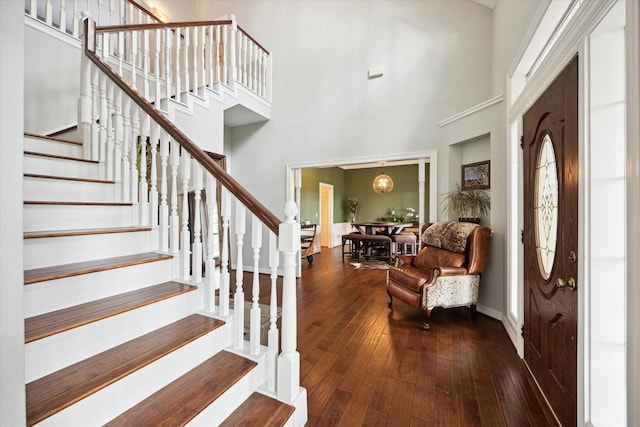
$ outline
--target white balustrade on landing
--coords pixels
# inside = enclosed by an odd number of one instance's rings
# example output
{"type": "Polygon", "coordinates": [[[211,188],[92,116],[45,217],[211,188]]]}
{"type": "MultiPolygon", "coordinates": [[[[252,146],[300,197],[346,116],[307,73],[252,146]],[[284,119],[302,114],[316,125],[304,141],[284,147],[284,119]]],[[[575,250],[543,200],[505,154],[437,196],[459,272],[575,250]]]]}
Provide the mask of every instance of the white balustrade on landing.
{"type": "Polygon", "coordinates": [[[81,11],[86,11],[100,26],[113,25],[126,25],[156,23],[160,21],[149,12],[142,9],[136,4],[128,0],[25,0],[25,14],[44,23],[48,26],[76,38],[80,38],[81,11]]]}

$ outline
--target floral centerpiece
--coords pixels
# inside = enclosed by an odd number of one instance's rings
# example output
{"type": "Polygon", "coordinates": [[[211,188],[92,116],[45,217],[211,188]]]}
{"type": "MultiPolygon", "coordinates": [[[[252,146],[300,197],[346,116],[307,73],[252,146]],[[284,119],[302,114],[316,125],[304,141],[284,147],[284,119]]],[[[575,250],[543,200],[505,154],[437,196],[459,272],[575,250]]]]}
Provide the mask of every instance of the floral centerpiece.
{"type": "Polygon", "coordinates": [[[349,210],[350,216],[350,221],[355,223],[356,219],[357,210],[359,206],[359,198],[356,196],[352,197],[347,198],[347,203],[346,203],[349,210]]]}

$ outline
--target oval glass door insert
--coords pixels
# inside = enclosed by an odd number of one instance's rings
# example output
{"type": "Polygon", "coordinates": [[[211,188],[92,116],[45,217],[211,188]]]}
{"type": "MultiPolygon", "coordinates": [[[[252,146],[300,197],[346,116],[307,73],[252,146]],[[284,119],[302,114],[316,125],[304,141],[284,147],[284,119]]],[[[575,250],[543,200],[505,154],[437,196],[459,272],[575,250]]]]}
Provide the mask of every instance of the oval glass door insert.
{"type": "Polygon", "coordinates": [[[557,237],[558,211],[558,184],[557,165],[552,142],[550,135],[546,134],[543,139],[539,153],[536,170],[535,221],[535,232],[538,263],[541,274],[545,281],[549,279],[555,258],[557,237]]]}

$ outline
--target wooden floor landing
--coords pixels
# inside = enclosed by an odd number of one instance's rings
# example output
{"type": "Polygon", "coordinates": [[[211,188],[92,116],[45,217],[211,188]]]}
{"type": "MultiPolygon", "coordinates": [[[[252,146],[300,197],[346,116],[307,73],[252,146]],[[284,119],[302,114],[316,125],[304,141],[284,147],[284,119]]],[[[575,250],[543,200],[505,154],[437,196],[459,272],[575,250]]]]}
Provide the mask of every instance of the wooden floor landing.
{"type": "Polygon", "coordinates": [[[392,312],[387,306],[384,270],[355,270],[346,258],[343,263],[339,247],[332,250],[324,248],[311,265],[304,261],[302,280],[298,282],[298,349],[301,355],[301,383],[308,391],[308,427],[321,426],[550,426],[554,424],[525,366],[517,354],[501,323],[480,314],[476,323],[471,320],[468,309],[435,309],[432,314],[431,331],[422,331],[423,312],[396,301],[392,312]]]}

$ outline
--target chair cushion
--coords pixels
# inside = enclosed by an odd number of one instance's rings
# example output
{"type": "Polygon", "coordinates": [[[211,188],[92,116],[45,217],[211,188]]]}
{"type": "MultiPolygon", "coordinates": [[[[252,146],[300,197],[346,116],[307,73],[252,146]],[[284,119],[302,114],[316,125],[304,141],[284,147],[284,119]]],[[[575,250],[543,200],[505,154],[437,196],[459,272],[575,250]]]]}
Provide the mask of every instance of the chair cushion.
{"type": "Polygon", "coordinates": [[[462,267],[466,260],[466,255],[462,253],[453,252],[435,247],[430,246],[426,246],[417,254],[413,262],[413,264],[417,267],[425,269],[432,269],[439,266],[458,267],[462,267]]]}
{"type": "Polygon", "coordinates": [[[433,246],[455,252],[460,253],[464,253],[466,249],[468,237],[478,224],[463,222],[437,222],[428,227],[423,233],[421,238],[424,244],[429,246],[433,246]]]}
{"type": "Polygon", "coordinates": [[[427,283],[431,282],[433,278],[433,269],[424,269],[411,266],[403,266],[399,267],[391,267],[389,270],[389,280],[414,292],[419,293],[421,292],[421,288],[427,283]]]}

